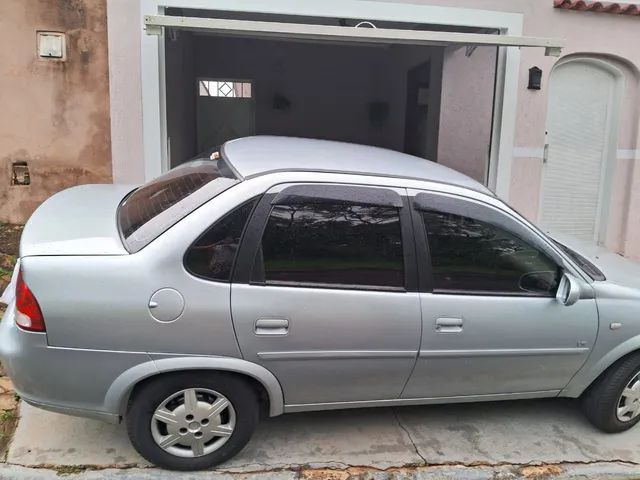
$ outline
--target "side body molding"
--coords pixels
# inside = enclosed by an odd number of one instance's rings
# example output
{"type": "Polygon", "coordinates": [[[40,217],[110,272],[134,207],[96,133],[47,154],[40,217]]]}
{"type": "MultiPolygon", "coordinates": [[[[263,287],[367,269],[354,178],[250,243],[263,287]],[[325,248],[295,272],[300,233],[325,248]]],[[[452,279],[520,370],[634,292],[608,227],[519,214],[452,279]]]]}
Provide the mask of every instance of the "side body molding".
{"type": "Polygon", "coordinates": [[[262,384],[268,394],[270,406],[269,411],[270,416],[276,416],[284,413],[284,399],[281,387],[277,379],[270,371],[259,365],[238,358],[206,356],[182,356],[174,354],[149,354],[150,361],[137,365],[124,372],[114,380],[105,397],[105,407],[107,411],[116,413],[124,414],[129,396],[136,384],[145,379],[163,373],[188,370],[210,370],[234,372],[250,376],[262,384]]]}

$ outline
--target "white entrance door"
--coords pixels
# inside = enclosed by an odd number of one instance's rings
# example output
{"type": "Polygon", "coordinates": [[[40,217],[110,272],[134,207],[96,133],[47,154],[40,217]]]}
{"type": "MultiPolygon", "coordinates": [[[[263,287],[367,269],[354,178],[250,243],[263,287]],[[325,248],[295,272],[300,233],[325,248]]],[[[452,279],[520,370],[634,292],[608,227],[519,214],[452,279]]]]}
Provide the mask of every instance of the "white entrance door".
{"type": "Polygon", "coordinates": [[[604,241],[604,225],[601,221],[608,202],[607,158],[615,147],[616,130],[615,126],[617,77],[602,62],[585,59],[570,61],[555,68],[551,74],[547,123],[547,150],[544,164],[540,215],[542,224],[547,228],[588,240],[604,241]]]}

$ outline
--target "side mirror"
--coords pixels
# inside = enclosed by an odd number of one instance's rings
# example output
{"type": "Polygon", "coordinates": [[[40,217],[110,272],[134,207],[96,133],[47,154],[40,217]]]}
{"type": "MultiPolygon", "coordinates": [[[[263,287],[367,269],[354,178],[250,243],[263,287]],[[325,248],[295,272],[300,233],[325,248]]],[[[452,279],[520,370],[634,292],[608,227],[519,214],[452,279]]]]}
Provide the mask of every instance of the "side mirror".
{"type": "Polygon", "coordinates": [[[557,301],[566,306],[574,305],[580,298],[581,294],[581,289],[578,280],[572,275],[568,273],[564,273],[559,284],[556,296],[557,301]]]}

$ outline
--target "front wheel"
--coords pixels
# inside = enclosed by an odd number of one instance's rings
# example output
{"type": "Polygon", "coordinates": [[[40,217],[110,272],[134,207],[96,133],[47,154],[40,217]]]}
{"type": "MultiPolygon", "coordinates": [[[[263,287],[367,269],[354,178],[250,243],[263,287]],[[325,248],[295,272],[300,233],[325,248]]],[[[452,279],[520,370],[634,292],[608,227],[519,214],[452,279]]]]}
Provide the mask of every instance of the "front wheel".
{"type": "Polygon", "coordinates": [[[608,369],[584,395],[582,400],[584,413],[591,422],[600,429],[606,432],[613,433],[625,431],[632,427],[640,421],[640,353],[636,353],[621,360],[608,369]]]}
{"type": "Polygon", "coordinates": [[[129,437],[133,446],[146,460],[160,467],[175,470],[198,470],[212,467],[230,458],[240,451],[250,439],[258,420],[259,406],[256,394],[244,380],[235,376],[216,372],[192,372],[159,377],[150,381],[135,391],[130,402],[126,420],[129,437]]]}

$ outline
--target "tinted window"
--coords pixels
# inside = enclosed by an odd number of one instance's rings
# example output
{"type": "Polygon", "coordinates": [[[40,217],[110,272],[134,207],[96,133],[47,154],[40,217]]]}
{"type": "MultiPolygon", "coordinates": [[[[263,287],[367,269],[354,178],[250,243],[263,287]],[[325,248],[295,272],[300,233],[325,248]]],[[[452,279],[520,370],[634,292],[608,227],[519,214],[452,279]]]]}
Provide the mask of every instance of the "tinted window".
{"type": "Polygon", "coordinates": [[[270,214],[262,241],[262,259],[259,254],[257,261],[265,270],[259,274],[268,282],[383,287],[404,287],[403,258],[399,212],[396,207],[366,206],[340,202],[323,204],[274,206],[270,214]]]}
{"type": "Polygon", "coordinates": [[[552,294],[556,291],[559,275],[559,270],[555,263],[544,254],[518,237],[496,226],[474,219],[452,214],[429,211],[422,213],[428,237],[433,269],[434,289],[440,291],[552,294]]]}
{"type": "Polygon", "coordinates": [[[185,256],[185,266],[190,273],[212,280],[229,281],[236,254],[246,223],[255,204],[255,201],[251,201],[234,210],[215,224],[198,239],[190,248],[185,256]]]}
{"type": "Polygon", "coordinates": [[[217,160],[199,160],[186,163],[174,169],[137,189],[122,202],[118,210],[119,228],[129,251],[139,250],[170,227],[207,201],[239,181],[221,158],[217,160]]]}

